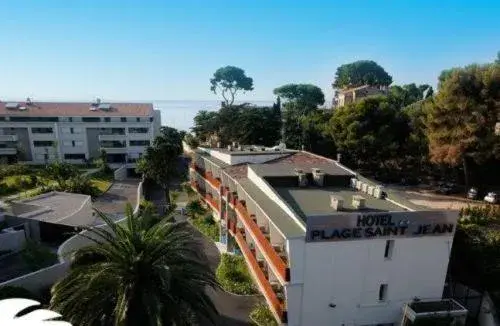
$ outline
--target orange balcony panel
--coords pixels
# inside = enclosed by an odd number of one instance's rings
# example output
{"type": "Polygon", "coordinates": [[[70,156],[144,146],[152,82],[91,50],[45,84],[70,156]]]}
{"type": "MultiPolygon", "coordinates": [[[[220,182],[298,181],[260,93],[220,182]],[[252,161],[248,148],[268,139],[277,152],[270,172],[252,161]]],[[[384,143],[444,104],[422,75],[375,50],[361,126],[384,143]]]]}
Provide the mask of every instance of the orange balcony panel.
{"type": "Polygon", "coordinates": [[[235,210],[238,217],[244,225],[247,231],[249,232],[267,261],[282,284],[289,281],[290,277],[289,273],[289,269],[287,265],[270,244],[270,239],[269,235],[264,235],[258,226],[251,218],[246,209],[239,201],[236,205],[235,210]]]}
{"type": "Polygon", "coordinates": [[[253,276],[260,290],[264,296],[271,310],[277,319],[281,322],[286,322],[286,313],[283,301],[278,298],[274,291],[265,274],[261,269],[255,257],[240,233],[237,231],[235,235],[235,239],[240,248],[240,249],[253,276]]]}
{"type": "Polygon", "coordinates": [[[201,168],[195,165],[191,164],[190,167],[193,169],[200,175],[209,183],[215,188],[216,188],[218,192],[220,191],[221,181],[218,179],[213,177],[213,174],[210,172],[208,172],[201,168]]]}
{"type": "Polygon", "coordinates": [[[193,189],[194,190],[200,194],[202,199],[213,209],[220,213],[220,209],[218,204],[216,200],[214,199],[212,194],[208,193],[207,193],[198,186],[196,182],[191,182],[191,186],[193,189]]]}

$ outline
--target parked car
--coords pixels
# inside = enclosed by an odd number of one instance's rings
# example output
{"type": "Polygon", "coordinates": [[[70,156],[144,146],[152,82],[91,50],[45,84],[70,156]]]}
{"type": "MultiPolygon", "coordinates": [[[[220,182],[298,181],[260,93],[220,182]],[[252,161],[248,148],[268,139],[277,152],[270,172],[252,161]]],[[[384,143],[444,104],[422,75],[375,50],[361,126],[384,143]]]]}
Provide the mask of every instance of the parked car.
{"type": "Polygon", "coordinates": [[[497,193],[493,192],[488,192],[488,194],[484,197],[484,201],[485,201],[492,204],[496,204],[498,201],[498,197],[497,193]]]}
{"type": "Polygon", "coordinates": [[[477,188],[473,187],[471,188],[470,188],[467,194],[467,198],[469,199],[476,200],[479,198],[479,190],[477,188]]]}
{"type": "Polygon", "coordinates": [[[452,183],[440,183],[439,185],[438,183],[438,188],[436,189],[436,193],[445,195],[454,194],[460,192],[460,190],[458,186],[456,184],[452,183]]]}

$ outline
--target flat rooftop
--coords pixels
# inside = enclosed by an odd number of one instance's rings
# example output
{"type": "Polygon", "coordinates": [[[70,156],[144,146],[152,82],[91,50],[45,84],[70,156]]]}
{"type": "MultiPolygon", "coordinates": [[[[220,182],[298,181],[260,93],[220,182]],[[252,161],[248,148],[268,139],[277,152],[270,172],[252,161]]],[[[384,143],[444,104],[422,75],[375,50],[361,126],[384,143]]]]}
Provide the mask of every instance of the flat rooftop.
{"type": "Polygon", "coordinates": [[[62,192],[51,192],[28,199],[20,201],[16,201],[12,203],[12,212],[16,217],[41,221],[50,223],[61,224],[71,226],[79,226],[87,224],[85,223],[79,223],[77,219],[70,219],[66,220],[66,218],[71,217],[76,213],[80,211],[84,204],[91,200],[90,196],[86,195],[62,192]]]}
{"type": "Polygon", "coordinates": [[[253,164],[249,167],[257,174],[262,177],[296,176],[295,171],[297,169],[302,169],[304,173],[312,173],[312,168],[317,168],[321,169],[325,173],[330,175],[341,176],[350,176],[354,177],[355,175],[340,166],[329,163],[319,163],[315,164],[305,163],[266,163],[262,164],[253,164]]]}
{"type": "Polygon", "coordinates": [[[353,212],[378,212],[403,211],[404,209],[397,205],[389,201],[382,199],[378,199],[372,196],[348,188],[330,187],[309,187],[305,188],[291,187],[275,187],[275,189],[285,202],[286,202],[305,220],[310,216],[317,215],[340,214],[344,212],[352,213],[353,212]],[[339,212],[333,210],[330,204],[330,198],[331,194],[344,199],[343,210],[339,212]],[[352,196],[359,195],[366,199],[366,207],[361,210],[352,206],[352,196]]]}

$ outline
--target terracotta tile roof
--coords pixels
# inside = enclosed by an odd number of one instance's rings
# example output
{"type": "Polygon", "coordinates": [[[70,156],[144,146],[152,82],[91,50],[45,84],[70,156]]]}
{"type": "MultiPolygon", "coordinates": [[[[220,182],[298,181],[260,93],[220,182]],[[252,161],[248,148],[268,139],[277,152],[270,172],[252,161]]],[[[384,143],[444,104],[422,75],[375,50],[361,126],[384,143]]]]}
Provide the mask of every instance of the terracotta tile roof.
{"type": "Polygon", "coordinates": [[[247,173],[248,165],[247,163],[243,163],[241,164],[235,165],[224,168],[224,171],[230,176],[237,180],[242,179],[247,177],[247,173]]]}
{"type": "Polygon", "coordinates": [[[150,103],[101,103],[104,104],[109,104],[112,108],[109,110],[104,110],[98,109],[94,111],[89,110],[93,103],[87,102],[72,102],[33,102],[29,105],[24,102],[18,102],[13,101],[9,102],[0,102],[0,116],[49,116],[53,117],[62,116],[126,116],[153,116],[153,105],[150,103]],[[22,106],[26,107],[26,110],[12,109],[6,109],[6,103],[18,103],[20,107],[22,106]]]}

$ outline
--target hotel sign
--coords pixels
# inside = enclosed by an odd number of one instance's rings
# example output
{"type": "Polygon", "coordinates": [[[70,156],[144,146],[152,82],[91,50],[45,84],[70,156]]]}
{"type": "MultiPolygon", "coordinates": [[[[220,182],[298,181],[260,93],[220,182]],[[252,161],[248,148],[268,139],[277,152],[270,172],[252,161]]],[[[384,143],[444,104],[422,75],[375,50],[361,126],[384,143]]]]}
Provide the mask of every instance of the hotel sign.
{"type": "Polygon", "coordinates": [[[458,212],[454,211],[423,211],[413,212],[409,212],[357,213],[351,213],[323,216],[311,216],[307,217],[307,231],[306,242],[312,242],[352,240],[378,238],[416,237],[425,236],[440,236],[451,235],[454,233],[458,216],[458,212]]]}

